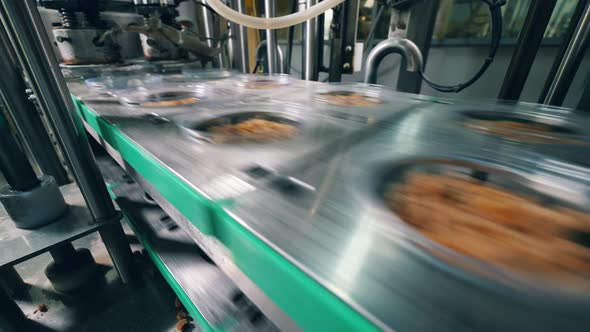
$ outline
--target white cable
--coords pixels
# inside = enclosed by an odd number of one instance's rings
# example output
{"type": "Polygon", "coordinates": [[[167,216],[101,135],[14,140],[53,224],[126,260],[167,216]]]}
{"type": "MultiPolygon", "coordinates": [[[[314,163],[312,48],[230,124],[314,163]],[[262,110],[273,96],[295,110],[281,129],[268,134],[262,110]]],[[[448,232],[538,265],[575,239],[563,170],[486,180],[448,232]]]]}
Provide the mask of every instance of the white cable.
{"type": "Polygon", "coordinates": [[[265,30],[286,28],[287,27],[301,23],[311,19],[321,14],[345,1],[346,0],[328,0],[322,1],[315,5],[303,11],[283,16],[270,18],[261,18],[243,14],[232,9],[227,6],[220,0],[207,0],[208,5],[221,16],[232,22],[251,28],[265,30]]]}

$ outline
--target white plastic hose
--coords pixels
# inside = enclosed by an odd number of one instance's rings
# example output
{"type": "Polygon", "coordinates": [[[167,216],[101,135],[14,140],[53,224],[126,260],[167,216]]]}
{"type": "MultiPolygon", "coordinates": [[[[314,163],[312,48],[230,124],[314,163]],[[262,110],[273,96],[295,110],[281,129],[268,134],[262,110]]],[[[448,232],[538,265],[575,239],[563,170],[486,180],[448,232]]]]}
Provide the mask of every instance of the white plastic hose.
{"type": "Polygon", "coordinates": [[[221,16],[232,22],[251,28],[265,30],[286,28],[309,20],[321,14],[345,1],[346,0],[328,0],[322,1],[315,5],[303,11],[283,16],[271,18],[261,18],[243,14],[232,9],[227,6],[220,0],[207,0],[208,5],[221,16]]]}

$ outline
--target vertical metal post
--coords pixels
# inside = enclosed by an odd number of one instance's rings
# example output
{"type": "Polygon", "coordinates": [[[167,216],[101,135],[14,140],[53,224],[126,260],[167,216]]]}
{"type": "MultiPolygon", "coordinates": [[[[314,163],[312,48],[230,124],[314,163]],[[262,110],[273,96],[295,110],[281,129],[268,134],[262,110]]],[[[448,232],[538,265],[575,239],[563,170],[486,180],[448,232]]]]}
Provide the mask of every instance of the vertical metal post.
{"type": "MultiPolygon", "coordinates": [[[[1,0],[1,16],[2,24],[6,29],[23,68],[31,80],[31,84],[40,104],[50,119],[77,183],[84,197],[90,212],[95,220],[110,220],[120,218],[120,213],[116,211],[94,159],[82,125],[79,119],[74,117],[76,110],[64,78],[61,72],[50,41],[34,1],[30,0],[15,1],[11,0],[1,0]]],[[[131,267],[132,259],[131,251],[121,225],[113,221],[110,226],[101,229],[101,236],[121,277],[124,282],[129,281],[132,273],[131,267]]]]}
{"type": "MultiPolygon", "coordinates": [[[[278,44],[277,45],[276,30],[265,30],[267,44],[266,45],[267,57],[266,55],[267,71],[269,74],[278,73],[280,72],[280,66],[278,58],[277,50],[278,44]]],[[[265,18],[271,18],[276,16],[276,0],[264,0],[265,14],[265,18]]]]}
{"type": "MultiPolygon", "coordinates": [[[[232,23],[231,24],[233,35],[235,41],[233,50],[234,58],[234,64],[238,69],[244,73],[250,73],[249,67],[248,44],[248,34],[247,29],[245,26],[232,23]]],[[[231,4],[233,9],[241,13],[244,13],[244,0],[232,0],[231,4]]]]}
{"type": "Polygon", "coordinates": [[[25,331],[29,330],[25,327],[27,320],[23,312],[4,290],[1,286],[0,288],[0,330],[5,331],[25,331]]]}
{"type": "Polygon", "coordinates": [[[357,25],[359,10],[359,0],[348,0],[333,8],[334,12],[333,20],[330,29],[331,42],[330,51],[330,55],[329,82],[340,82],[342,74],[353,74],[353,61],[357,30],[357,25]]]}
{"type": "Polygon", "coordinates": [[[528,12],[518,39],[517,45],[513,55],[506,75],[498,96],[499,99],[510,100],[518,100],[521,94],[541,43],[546,29],[557,1],[558,0],[540,0],[531,2],[528,12]]]}
{"type": "Polygon", "coordinates": [[[0,82],[0,92],[2,99],[20,134],[24,139],[24,144],[27,149],[35,160],[44,174],[52,176],[58,185],[68,184],[69,180],[66,172],[62,165],[44,125],[36,108],[28,99],[25,82],[12,54],[10,42],[3,29],[0,29],[0,60],[0,72],[3,76],[0,82]]]}
{"type": "MultiPolygon", "coordinates": [[[[411,12],[407,28],[407,39],[412,40],[421,51],[424,66],[426,62],[430,48],[433,33],[440,1],[423,1],[415,5],[411,12]]],[[[422,84],[422,80],[418,72],[412,72],[405,70],[401,65],[396,88],[399,91],[413,93],[420,93],[422,84]]]]}
{"type": "MultiPolygon", "coordinates": [[[[203,30],[201,33],[207,40],[206,42],[208,46],[212,48],[216,47],[215,34],[216,29],[211,11],[207,7],[203,5],[197,5],[197,18],[201,23],[203,30]]],[[[221,68],[225,66],[223,54],[221,53],[213,57],[214,66],[221,68]]]]}
{"type": "Polygon", "coordinates": [[[0,269],[0,288],[4,287],[5,291],[11,296],[16,298],[20,297],[24,295],[26,291],[28,286],[21,277],[13,266],[7,266],[0,269]]]}
{"type": "MultiPolygon", "coordinates": [[[[303,25],[302,62],[302,80],[308,80],[317,81],[319,75],[318,42],[318,33],[317,18],[306,21],[303,25]]],[[[301,4],[299,10],[304,10],[318,3],[318,0],[305,0],[305,2],[301,4]]]]}
{"type": "Polygon", "coordinates": [[[585,86],[581,97],[577,106],[577,109],[580,110],[587,112],[590,112],[590,75],[587,75],[585,83],[585,86]]]}
{"type": "Polygon", "coordinates": [[[12,134],[7,126],[4,122],[4,118],[0,116],[0,144],[0,171],[6,180],[11,189],[18,191],[26,191],[37,186],[39,181],[33,169],[26,156],[20,148],[12,134]]]}
{"type": "Polygon", "coordinates": [[[576,25],[574,32],[571,37],[567,42],[567,46],[562,59],[554,76],[548,77],[551,82],[543,99],[542,103],[556,106],[560,106],[565,98],[574,77],[588,45],[590,34],[590,2],[586,1],[582,14],[576,25]]]}

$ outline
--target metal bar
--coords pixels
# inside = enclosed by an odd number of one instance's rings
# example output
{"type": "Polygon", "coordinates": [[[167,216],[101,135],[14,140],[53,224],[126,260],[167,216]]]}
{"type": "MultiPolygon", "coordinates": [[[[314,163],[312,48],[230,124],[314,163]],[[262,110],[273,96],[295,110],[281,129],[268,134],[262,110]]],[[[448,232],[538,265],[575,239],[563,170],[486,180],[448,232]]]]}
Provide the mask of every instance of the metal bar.
{"type": "Polygon", "coordinates": [[[0,81],[0,90],[4,103],[20,134],[24,139],[24,144],[41,169],[42,173],[52,176],[60,186],[69,183],[67,173],[63,167],[44,125],[43,124],[35,106],[28,100],[28,96],[26,92],[26,86],[21,72],[17,66],[15,57],[11,52],[12,50],[10,42],[3,29],[0,29],[0,58],[5,60],[0,62],[0,71],[4,77],[0,81]]]}
{"type": "Polygon", "coordinates": [[[28,330],[26,326],[27,320],[24,314],[17,304],[10,297],[4,290],[1,286],[0,289],[0,331],[26,331],[28,330]]]}
{"type": "Polygon", "coordinates": [[[364,72],[365,73],[364,82],[373,84],[377,83],[377,78],[378,68],[382,60],[388,55],[393,53],[397,53],[401,55],[406,65],[405,70],[413,72],[416,72],[423,67],[423,62],[421,53],[418,47],[410,40],[406,39],[393,38],[384,40],[375,46],[368,55],[365,65],[364,72]]]}
{"type": "MultiPolygon", "coordinates": [[[[270,74],[279,73],[279,64],[277,48],[278,47],[276,35],[276,30],[265,30],[267,45],[266,51],[267,51],[266,63],[267,65],[266,71],[270,74]]],[[[265,16],[267,18],[271,18],[276,16],[276,0],[264,0],[265,16]]]]}
{"type": "MultiPolygon", "coordinates": [[[[216,31],[213,16],[209,8],[203,4],[198,6],[197,7],[197,18],[201,23],[203,30],[201,33],[206,39],[207,46],[211,48],[215,48],[217,44],[214,38],[216,38],[215,29],[216,31]]],[[[215,67],[224,68],[224,62],[223,51],[213,57],[213,63],[215,67]]]]}
{"type": "MultiPolygon", "coordinates": [[[[247,29],[245,26],[232,23],[232,30],[234,33],[234,38],[237,42],[233,45],[236,45],[233,50],[234,54],[234,64],[238,69],[244,73],[250,73],[249,67],[248,44],[248,34],[247,29]]],[[[232,5],[233,9],[241,13],[244,13],[244,0],[232,0],[232,5]]]]}
{"type": "Polygon", "coordinates": [[[506,75],[498,96],[499,99],[510,100],[518,100],[521,94],[541,43],[546,29],[557,1],[558,0],[540,0],[538,1],[532,1],[519,36],[516,48],[514,52],[506,75]]]}
{"type": "Polygon", "coordinates": [[[559,106],[563,103],[572,81],[581,62],[588,44],[590,33],[590,2],[586,2],[583,12],[577,24],[574,32],[571,38],[567,43],[563,58],[554,76],[549,78],[551,82],[546,95],[543,100],[544,104],[559,106]]]}
{"type": "Polygon", "coordinates": [[[23,296],[28,286],[13,266],[6,266],[0,269],[0,288],[4,287],[7,292],[13,297],[19,297],[23,296]]]}
{"type": "MultiPolygon", "coordinates": [[[[423,1],[414,6],[411,12],[407,28],[407,38],[413,41],[422,52],[423,66],[426,62],[430,48],[433,33],[440,2],[438,1],[423,1]]],[[[396,89],[399,91],[411,93],[420,93],[422,84],[422,80],[418,72],[410,72],[400,68],[396,89]]]]}
{"type": "Polygon", "coordinates": [[[551,68],[546,81],[540,95],[538,99],[538,103],[543,103],[548,92],[552,82],[563,59],[568,46],[568,43],[572,38],[576,30],[577,23],[578,23],[584,11],[586,0],[579,0],[576,7],[573,12],[568,25],[567,30],[551,68]]]}
{"type": "Polygon", "coordinates": [[[585,86],[578,104],[577,107],[578,110],[586,111],[586,112],[590,111],[590,75],[587,75],[585,86]]]}
{"type": "MultiPolygon", "coordinates": [[[[303,25],[302,63],[302,80],[308,80],[317,81],[319,74],[318,47],[317,43],[318,37],[318,33],[317,18],[313,18],[313,19],[306,21],[303,25]]],[[[305,10],[318,3],[318,0],[307,0],[301,4],[299,10],[305,10]]]]}
{"type": "Polygon", "coordinates": [[[337,82],[341,81],[342,74],[352,74],[353,70],[352,66],[353,64],[354,48],[356,40],[357,24],[359,9],[359,0],[349,0],[333,8],[334,13],[332,23],[330,29],[331,42],[330,53],[329,76],[328,80],[331,82],[337,82]]]}
{"type": "Polygon", "coordinates": [[[16,140],[12,135],[8,127],[4,122],[5,118],[1,117],[0,134],[0,170],[12,190],[25,191],[38,185],[39,181],[31,165],[23,152],[20,148],[16,140]]]}
{"type": "MultiPolygon", "coordinates": [[[[1,19],[8,32],[21,64],[31,81],[32,86],[41,105],[50,119],[62,148],[66,156],[75,179],[84,197],[89,210],[95,220],[99,221],[120,218],[120,213],[116,211],[106,188],[102,177],[95,162],[86,136],[81,121],[73,116],[76,111],[64,78],[61,72],[55,55],[34,1],[30,0],[15,1],[9,0],[1,0],[1,19]]],[[[121,227],[120,223],[114,223],[109,227],[101,230],[101,235],[123,282],[129,281],[132,274],[131,266],[132,260],[131,250],[121,227]]]]}

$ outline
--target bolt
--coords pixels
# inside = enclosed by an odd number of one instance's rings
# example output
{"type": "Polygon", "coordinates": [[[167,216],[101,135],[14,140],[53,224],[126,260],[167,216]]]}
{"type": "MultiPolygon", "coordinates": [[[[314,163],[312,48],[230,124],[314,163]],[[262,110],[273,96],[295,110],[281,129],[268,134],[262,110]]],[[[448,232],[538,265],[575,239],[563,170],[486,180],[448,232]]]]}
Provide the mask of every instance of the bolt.
{"type": "Polygon", "coordinates": [[[349,63],[344,63],[343,66],[343,68],[347,70],[347,69],[351,69],[349,68],[351,67],[349,63]]]}
{"type": "Polygon", "coordinates": [[[345,47],[345,52],[352,52],[352,48],[350,45],[348,46],[345,47]]]}
{"type": "Polygon", "coordinates": [[[56,39],[58,43],[66,42],[70,42],[72,41],[71,38],[68,37],[58,36],[57,35],[56,39]]]}

